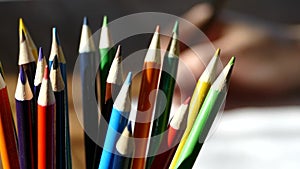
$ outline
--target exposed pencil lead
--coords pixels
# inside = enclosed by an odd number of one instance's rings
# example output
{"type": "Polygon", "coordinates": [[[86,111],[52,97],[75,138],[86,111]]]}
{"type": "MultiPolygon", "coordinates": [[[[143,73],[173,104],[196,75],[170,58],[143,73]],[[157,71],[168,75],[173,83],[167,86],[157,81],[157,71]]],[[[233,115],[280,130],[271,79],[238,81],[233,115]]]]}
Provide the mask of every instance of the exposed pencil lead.
{"type": "Polygon", "coordinates": [[[53,27],[53,37],[55,37],[55,39],[58,45],[60,46],[60,42],[58,34],[57,29],[56,27],[53,27]]]}
{"type": "Polygon", "coordinates": [[[83,19],[83,25],[88,25],[88,18],[85,16],[83,19]]]}
{"type": "Polygon", "coordinates": [[[129,86],[131,84],[132,78],[132,72],[129,72],[125,81],[125,84],[126,82],[129,86]]]}
{"type": "Polygon", "coordinates": [[[45,66],[44,75],[44,79],[49,79],[49,70],[48,65],[45,66]]]}
{"type": "Polygon", "coordinates": [[[106,14],[103,18],[103,22],[102,27],[107,27],[107,18],[106,14]]]}
{"type": "Polygon", "coordinates": [[[230,65],[233,65],[235,62],[235,56],[232,56],[229,62],[230,65]]]}
{"type": "Polygon", "coordinates": [[[221,50],[222,49],[218,48],[215,53],[214,56],[219,57],[220,55],[221,50]]]}
{"type": "MultiPolygon", "coordinates": [[[[116,52],[116,55],[114,56],[118,57],[122,56],[121,44],[120,46],[119,44],[116,52]]],[[[118,60],[121,61],[121,59],[118,60]]]]}
{"type": "Polygon", "coordinates": [[[155,31],[157,33],[159,33],[160,29],[160,27],[161,26],[157,25],[155,31]]]}
{"type": "Polygon", "coordinates": [[[179,24],[178,20],[176,21],[175,22],[173,29],[173,33],[176,33],[178,35],[179,28],[179,24]]]}
{"type": "Polygon", "coordinates": [[[42,61],[42,60],[44,56],[43,55],[43,51],[42,47],[39,47],[39,52],[38,61],[42,61]]]}

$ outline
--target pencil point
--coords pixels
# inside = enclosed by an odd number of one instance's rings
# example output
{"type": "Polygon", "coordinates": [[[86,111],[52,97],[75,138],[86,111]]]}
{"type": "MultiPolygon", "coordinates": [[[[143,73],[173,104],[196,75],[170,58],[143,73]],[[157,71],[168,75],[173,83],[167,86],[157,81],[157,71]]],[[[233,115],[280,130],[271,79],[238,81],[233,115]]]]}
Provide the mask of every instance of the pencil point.
{"type": "Polygon", "coordinates": [[[178,35],[179,26],[179,22],[177,21],[176,20],[173,28],[173,33],[176,33],[178,35]]]}
{"type": "Polygon", "coordinates": [[[183,104],[187,105],[188,104],[189,104],[191,97],[188,97],[184,102],[183,104]]]}
{"type": "Polygon", "coordinates": [[[157,33],[159,33],[160,29],[160,27],[161,26],[157,25],[155,31],[157,33]]]}
{"type": "MultiPolygon", "coordinates": [[[[122,55],[121,52],[121,45],[118,45],[117,51],[116,52],[115,57],[120,57],[122,55]]],[[[119,62],[121,62],[121,59],[119,59],[119,62]]]]}
{"type": "Polygon", "coordinates": [[[106,14],[103,18],[103,22],[102,27],[107,27],[107,19],[108,21],[106,14]]]}
{"type": "Polygon", "coordinates": [[[58,35],[57,28],[55,27],[53,27],[53,35],[58,45],[60,46],[60,41],[58,35]]]}
{"type": "Polygon", "coordinates": [[[23,85],[26,83],[26,75],[24,70],[22,65],[21,67],[20,65],[20,73],[19,71],[20,75],[20,79],[23,85]]]}
{"type": "Polygon", "coordinates": [[[19,18],[19,27],[20,29],[24,29],[25,26],[24,25],[23,18],[19,18]]]}
{"type": "Polygon", "coordinates": [[[44,75],[44,79],[49,79],[49,70],[48,65],[45,66],[44,75]]]}
{"type": "Polygon", "coordinates": [[[215,53],[215,56],[218,57],[220,56],[220,52],[221,52],[220,48],[218,48],[215,53]]]}
{"type": "Polygon", "coordinates": [[[56,54],[54,57],[53,63],[52,67],[53,65],[53,69],[57,69],[58,67],[58,58],[56,54]]]}
{"type": "Polygon", "coordinates": [[[132,78],[132,72],[129,72],[125,81],[125,84],[126,82],[129,86],[131,84],[132,78]]]}
{"type": "Polygon", "coordinates": [[[229,62],[230,65],[233,65],[235,61],[235,56],[232,56],[229,62]]]}
{"type": "Polygon", "coordinates": [[[42,61],[43,57],[43,52],[42,47],[39,47],[39,52],[38,61],[42,61]]]}
{"type": "Polygon", "coordinates": [[[85,16],[83,19],[83,25],[88,25],[88,18],[85,16]]]}

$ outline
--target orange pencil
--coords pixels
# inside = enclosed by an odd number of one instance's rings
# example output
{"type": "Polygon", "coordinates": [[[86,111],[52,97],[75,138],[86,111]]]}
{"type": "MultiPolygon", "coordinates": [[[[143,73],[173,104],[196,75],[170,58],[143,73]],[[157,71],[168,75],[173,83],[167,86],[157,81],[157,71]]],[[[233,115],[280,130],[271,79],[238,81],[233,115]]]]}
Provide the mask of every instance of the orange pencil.
{"type": "Polygon", "coordinates": [[[149,132],[154,104],[156,93],[153,96],[153,92],[157,89],[160,71],[161,61],[160,47],[159,30],[159,26],[157,26],[149,47],[149,48],[145,57],[140,89],[138,104],[134,133],[134,137],[140,139],[136,139],[136,149],[134,157],[133,164],[132,169],[141,169],[145,168],[146,157],[145,159],[148,140],[149,132]]]}
{"type": "Polygon", "coordinates": [[[38,118],[38,168],[41,169],[54,169],[54,160],[55,146],[54,142],[55,126],[55,98],[51,85],[49,78],[49,73],[48,66],[45,67],[44,76],[41,86],[37,104],[38,104],[37,110],[38,118]]]}
{"type": "Polygon", "coordinates": [[[12,114],[10,105],[8,97],[7,88],[4,80],[1,74],[0,75],[0,126],[0,155],[2,162],[3,168],[6,169],[16,169],[20,168],[18,153],[15,135],[14,126],[12,118],[12,114]]]}

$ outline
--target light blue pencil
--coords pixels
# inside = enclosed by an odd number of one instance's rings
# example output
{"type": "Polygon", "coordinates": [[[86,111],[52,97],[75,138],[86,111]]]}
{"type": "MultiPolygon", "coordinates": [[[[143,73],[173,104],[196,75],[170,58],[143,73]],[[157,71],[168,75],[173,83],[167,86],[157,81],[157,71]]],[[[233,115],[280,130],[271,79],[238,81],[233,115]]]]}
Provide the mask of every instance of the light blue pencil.
{"type": "Polygon", "coordinates": [[[104,146],[101,157],[98,169],[107,169],[112,167],[114,154],[112,153],[115,151],[116,143],[120,134],[124,129],[128,123],[128,119],[131,107],[130,91],[130,87],[132,78],[132,74],[133,73],[129,72],[125,81],[114,103],[107,131],[107,134],[105,139],[104,146]]]}

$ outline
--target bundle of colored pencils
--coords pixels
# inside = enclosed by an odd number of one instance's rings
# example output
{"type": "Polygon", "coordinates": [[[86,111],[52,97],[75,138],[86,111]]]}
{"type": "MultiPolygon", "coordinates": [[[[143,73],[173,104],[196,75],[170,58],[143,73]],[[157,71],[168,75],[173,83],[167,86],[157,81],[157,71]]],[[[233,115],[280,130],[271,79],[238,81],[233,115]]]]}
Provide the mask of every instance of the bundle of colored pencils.
{"type": "MultiPolygon", "coordinates": [[[[107,18],[105,15],[100,35],[99,50],[95,50],[95,43],[86,17],[84,18],[79,46],[80,71],[84,135],[85,159],[87,169],[148,169],[167,168],[174,169],[181,168],[185,169],[192,168],[216,116],[225,100],[234,63],[235,57],[231,59],[221,72],[218,68],[220,52],[219,48],[214,54],[197,82],[193,95],[185,99],[172,117],[170,117],[178,67],[180,51],[179,46],[179,24],[176,20],[163,60],[161,56],[159,26],[156,27],[145,57],[143,68],[141,72],[141,81],[136,111],[132,111],[131,98],[131,86],[133,82],[134,74],[129,72],[125,78],[122,66],[122,50],[120,44],[116,51],[111,39],[107,18]],[[136,112],[135,120],[129,120],[130,112],[136,112]],[[96,96],[96,106],[91,106],[95,100],[92,96],[96,96]],[[101,117],[97,111],[101,109],[101,117]]],[[[41,48],[37,49],[21,18],[19,33],[20,40],[19,55],[19,75],[15,95],[17,129],[14,123],[2,67],[0,62],[0,153],[4,169],[30,168],[47,169],[60,168],[72,168],[70,141],[66,61],[59,38],[57,29],[53,27],[51,50],[48,63],[41,48]]]]}
{"type": "Polygon", "coordinates": [[[19,26],[19,58],[18,62],[19,68],[19,75],[15,92],[16,118],[17,128],[15,126],[8,98],[6,84],[4,80],[4,74],[1,66],[0,87],[0,108],[0,136],[1,158],[4,169],[32,169],[41,168],[45,169],[64,168],[72,168],[70,142],[69,119],[66,77],[66,61],[63,54],[56,28],[53,28],[53,36],[50,56],[49,59],[49,66],[43,53],[42,48],[37,49],[22,19],[20,19],[19,26]]]}
{"type": "Polygon", "coordinates": [[[117,169],[130,168],[134,169],[167,168],[192,168],[192,167],[217,113],[224,102],[228,87],[231,73],[234,62],[234,56],[229,62],[222,72],[218,69],[218,65],[221,63],[219,58],[220,52],[219,48],[215,53],[199,79],[192,97],[186,99],[169,122],[175,85],[180,52],[178,36],[179,22],[175,23],[169,43],[161,65],[161,59],[159,25],[157,26],[154,33],[145,57],[142,73],[138,101],[137,112],[135,122],[129,122],[130,111],[131,105],[130,95],[131,75],[130,71],[125,81],[123,81],[123,76],[121,50],[119,45],[116,54],[110,37],[109,26],[106,15],[103,20],[103,25],[101,30],[99,46],[100,62],[99,72],[100,76],[100,82],[93,80],[95,68],[95,55],[94,43],[85,17],[84,21],[79,51],[80,55],[80,62],[82,85],[84,124],[85,122],[85,131],[90,132],[92,126],[97,126],[99,138],[106,138],[102,140],[97,137],[96,144],[85,134],[86,161],[86,167],[96,169],[117,169]],[[95,108],[91,108],[88,103],[90,94],[98,91],[88,91],[94,89],[93,85],[100,86],[100,98],[97,98],[101,112],[100,120],[96,121],[91,121],[91,116],[95,119],[99,119],[95,112],[95,108]],[[163,94],[158,94],[155,92],[158,88],[163,94]],[[108,122],[108,127],[102,124],[108,122]],[[102,146],[99,150],[99,145],[102,146]]]}

